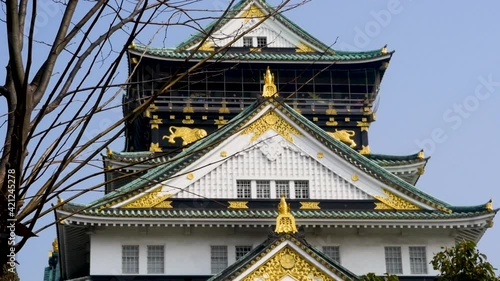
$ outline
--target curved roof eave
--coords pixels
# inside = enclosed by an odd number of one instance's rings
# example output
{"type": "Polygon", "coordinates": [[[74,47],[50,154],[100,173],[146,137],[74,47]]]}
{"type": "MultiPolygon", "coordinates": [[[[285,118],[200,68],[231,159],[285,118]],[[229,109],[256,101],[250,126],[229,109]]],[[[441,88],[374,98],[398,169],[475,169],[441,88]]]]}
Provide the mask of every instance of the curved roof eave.
{"type": "MultiPolygon", "coordinates": [[[[218,57],[207,60],[207,62],[239,62],[244,61],[244,62],[267,63],[284,63],[305,64],[309,64],[313,62],[316,64],[329,64],[333,63],[338,64],[358,64],[376,62],[381,62],[385,60],[389,60],[392,56],[394,52],[388,52],[388,53],[375,57],[370,58],[356,59],[350,59],[324,60],[317,60],[295,59],[278,59],[274,60],[266,59],[252,59],[244,58],[240,59],[236,58],[234,59],[230,58],[218,57]]],[[[188,56],[182,57],[163,56],[133,49],[128,49],[129,53],[142,57],[163,61],[177,61],[181,62],[187,60],[188,56]]],[[[197,58],[193,56],[189,61],[196,62],[200,61],[204,58],[197,58]]],[[[253,53],[258,55],[260,54],[269,55],[264,53],[253,53]]],[[[315,54],[313,55],[321,56],[321,54],[315,54]]]]}

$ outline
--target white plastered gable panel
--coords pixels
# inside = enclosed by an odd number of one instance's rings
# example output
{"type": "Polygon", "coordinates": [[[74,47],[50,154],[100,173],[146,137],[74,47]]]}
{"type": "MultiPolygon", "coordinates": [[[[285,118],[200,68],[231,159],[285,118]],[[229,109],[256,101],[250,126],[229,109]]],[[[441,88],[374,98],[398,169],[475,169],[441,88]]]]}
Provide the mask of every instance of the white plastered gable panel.
{"type": "MultiPolygon", "coordinates": [[[[266,37],[267,41],[266,46],[272,48],[295,48],[304,44],[311,48],[315,49],[315,47],[305,43],[300,36],[278,21],[272,16],[256,27],[255,27],[268,13],[266,9],[257,1],[249,1],[249,3],[237,14],[212,34],[208,41],[213,46],[221,47],[231,42],[234,38],[243,34],[246,37],[266,37]]],[[[236,47],[244,47],[244,39],[240,38],[231,46],[236,47]]],[[[197,47],[196,44],[187,49],[193,49],[197,47]]],[[[255,43],[253,47],[258,47],[255,43]]]]}
{"type": "Polygon", "coordinates": [[[309,188],[309,198],[314,199],[368,199],[373,198],[331,170],[275,132],[270,131],[264,135],[249,148],[229,158],[223,163],[201,178],[187,187],[187,191],[179,192],[176,197],[181,198],[196,198],[200,196],[211,198],[237,198],[236,181],[241,180],[254,181],[258,180],[271,181],[307,181],[309,188]]]}

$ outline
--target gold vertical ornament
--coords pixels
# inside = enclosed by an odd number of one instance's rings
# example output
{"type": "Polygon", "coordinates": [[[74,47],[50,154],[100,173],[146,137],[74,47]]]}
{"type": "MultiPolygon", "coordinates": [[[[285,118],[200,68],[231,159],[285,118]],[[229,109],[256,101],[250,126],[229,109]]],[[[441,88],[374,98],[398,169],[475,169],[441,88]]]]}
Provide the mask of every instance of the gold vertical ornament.
{"type": "Polygon", "coordinates": [[[285,196],[283,195],[282,194],[280,202],[278,206],[278,216],[276,219],[276,225],[275,232],[279,234],[284,233],[298,233],[295,221],[295,219],[291,213],[290,206],[290,205],[286,203],[285,196]]]}

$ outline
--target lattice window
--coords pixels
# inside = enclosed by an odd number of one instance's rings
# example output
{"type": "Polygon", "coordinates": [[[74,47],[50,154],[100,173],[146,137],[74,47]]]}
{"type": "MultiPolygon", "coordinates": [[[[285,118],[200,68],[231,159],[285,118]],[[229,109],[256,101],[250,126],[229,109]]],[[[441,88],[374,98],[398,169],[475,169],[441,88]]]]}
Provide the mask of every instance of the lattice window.
{"type": "Polygon", "coordinates": [[[238,260],[250,251],[251,251],[252,247],[253,246],[235,246],[235,252],[236,260],[238,260]]]}
{"type": "Polygon", "coordinates": [[[228,255],[227,246],[211,246],[211,272],[212,274],[216,274],[220,272],[225,269],[228,265],[228,255]]]}
{"type": "Polygon", "coordinates": [[[333,260],[340,264],[340,247],[338,246],[323,246],[322,249],[323,253],[333,260]]]}
{"type": "Polygon", "coordinates": [[[280,199],[283,194],[285,197],[286,198],[290,198],[290,192],[289,185],[289,181],[277,181],[275,182],[276,188],[276,196],[280,199]]]}
{"type": "Polygon", "coordinates": [[[385,256],[386,268],[386,272],[390,274],[402,274],[403,272],[402,268],[401,247],[385,247],[385,256]]]}
{"type": "Polygon", "coordinates": [[[253,37],[243,37],[243,47],[253,47],[253,37]]]}
{"type": "Polygon", "coordinates": [[[427,274],[427,267],[426,248],[424,247],[409,247],[410,263],[411,274],[427,274]]]}
{"type": "Polygon", "coordinates": [[[154,245],[150,246],[147,246],[147,272],[149,273],[153,273],[157,274],[160,273],[164,273],[164,246],[162,245],[154,245]]]}
{"type": "Polygon", "coordinates": [[[270,181],[264,181],[258,180],[260,181],[256,181],[256,186],[257,198],[270,198],[270,181]]]}
{"type": "Polygon", "coordinates": [[[267,46],[267,37],[257,37],[257,47],[259,48],[263,48],[267,46]]]}
{"type": "Polygon", "coordinates": [[[307,181],[296,181],[294,182],[295,188],[295,198],[298,199],[308,199],[309,197],[309,182],[307,181]]]}
{"type": "Polygon", "coordinates": [[[237,198],[251,198],[251,181],[249,180],[237,180],[237,198]]]}
{"type": "Polygon", "coordinates": [[[139,273],[139,246],[137,245],[122,245],[122,273],[127,274],[135,274],[139,273]]]}

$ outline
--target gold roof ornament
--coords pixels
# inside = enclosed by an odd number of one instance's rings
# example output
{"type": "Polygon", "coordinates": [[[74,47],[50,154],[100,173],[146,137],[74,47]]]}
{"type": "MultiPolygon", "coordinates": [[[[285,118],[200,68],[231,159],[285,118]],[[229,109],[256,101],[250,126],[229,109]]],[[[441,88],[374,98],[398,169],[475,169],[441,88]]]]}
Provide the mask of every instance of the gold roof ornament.
{"type": "Polygon", "coordinates": [[[383,54],[387,54],[388,52],[387,48],[387,44],[379,51],[383,54]]]}
{"type": "Polygon", "coordinates": [[[55,238],[52,244],[53,250],[54,253],[58,252],[58,242],[57,238],[55,238]]]}
{"type": "Polygon", "coordinates": [[[263,92],[262,96],[266,98],[277,96],[277,88],[274,82],[274,80],[275,78],[273,73],[271,73],[269,66],[268,66],[264,75],[264,81],[263,92]]]}
{"type": "Polygon", "coordinates": [[[108,157],[111,157],[113,155],[113,151],[108,147],[106,147],[106,153],[108,157]]]}
{"type": "Polygon", "coordinates": [[[284,234],[297,233],[298,231],[296,226],[295,219],[291,213],[290,206],[290,205],[286,203],[285,196],[283,195],[282,194],[280,202],[278,206],[278,216],[276,220],[276,225],[275,232],[279,234],[284,234]]]}
{"type": "Polygon", "coordinates": [[[492,198],[487,202],[486,207],[486,209],[490,211],[493,211],[493,205],[492,207],[493,198],[492,198]]]}
{"type": "Polygon", "coordinates": [[[419,151],[417,155],[417,158],[420,159],[424,159],[425,158],[424,154],[424,150],[423,149],[419,151]]]}

